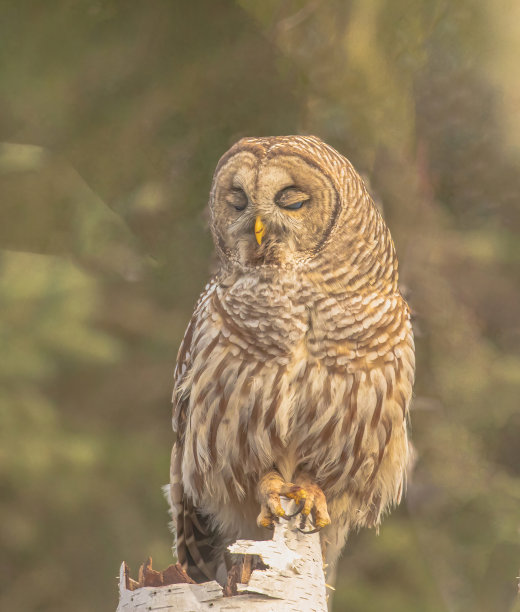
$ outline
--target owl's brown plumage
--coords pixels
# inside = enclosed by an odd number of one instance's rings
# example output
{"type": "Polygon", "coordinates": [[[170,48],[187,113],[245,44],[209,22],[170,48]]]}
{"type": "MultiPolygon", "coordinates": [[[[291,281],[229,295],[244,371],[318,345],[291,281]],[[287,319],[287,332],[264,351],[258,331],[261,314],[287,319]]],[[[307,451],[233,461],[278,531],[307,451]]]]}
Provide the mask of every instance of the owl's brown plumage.
{"type": "Polygon", "coordinates": [[[173,424],[178,437],[172,453],[171,500],[177,527],[178,560],[198,579],[214,578],[226,545],[236,538],[268,538],[258,523],[267,526],[277,512],[276,492],[301,491],[320,526],[329,564],[336,561],[350,528],[378,525],[384,510],[400,501],[408,458],[406,422],[414,375],[414,347],[408,307],[399,292],[396,256],[390,234],[358,174],[345,158],[316,137],[242,138],[219,160],[210,195],[211,227],[221,268],[202,293],[179,351],[175,378],[173,424]],[[263,237],[255,237],[255,229],[262,228],[263,237]]]}

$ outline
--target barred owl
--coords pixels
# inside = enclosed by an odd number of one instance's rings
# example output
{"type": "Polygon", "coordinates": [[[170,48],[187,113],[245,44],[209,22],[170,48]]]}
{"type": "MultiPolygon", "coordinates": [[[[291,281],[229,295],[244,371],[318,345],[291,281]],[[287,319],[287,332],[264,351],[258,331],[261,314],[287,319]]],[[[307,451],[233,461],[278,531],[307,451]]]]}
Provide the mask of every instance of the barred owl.
{"type": "Polygon", "coordinates": [[[335,564],[350,529],[378,526],[383,512],[401,500],[408,458],[407,417],[414,376],[414,347],[409,310],[398,289],[398,266],[392,239],[363,182],[347,159],[316,137],[288,136],[240,139],[220,160],[214,175],[209,202],[212,234],[221,266],[200,297],[179,350],[175,375],[173,426],[177,435],[171,462],[170,497],[176,527],[178,560],[197,581],[220,578],[226,546],[237,538],[268,539],[273,522],[284,516],[280,495],[294,499],[301,514],[301,530],[319,529],[327,563],[335,564]]]}

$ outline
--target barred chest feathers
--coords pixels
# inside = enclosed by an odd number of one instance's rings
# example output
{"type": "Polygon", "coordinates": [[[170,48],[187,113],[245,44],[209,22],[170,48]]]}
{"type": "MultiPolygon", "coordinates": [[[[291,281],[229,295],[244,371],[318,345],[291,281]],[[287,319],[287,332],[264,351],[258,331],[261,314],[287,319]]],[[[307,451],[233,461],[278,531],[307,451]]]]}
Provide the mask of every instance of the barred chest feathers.
{"type": "Polygon", "coordinates": [[[189,389],[189,416],[185,430],[182,470],[185,491],[203,511],[211,515],[226,528],[249,522],[256,509],[246,502],[253,498],[259,475],[274,467],[290,482],[297,468],[312,472],[326,496],[332,520],[349,527],[378,524],[383,508],[400,501],[408,452],[406,419],[413,381],[414,360],[412,335],[407,306],[398,292],[370,292],[336,295],[312,281],[312,274],[266,267],[262,272],[217,280],[210,285],[199,305],[196,326],[191,339],[190,370],[184,373],[182,389],[189,389]]]}

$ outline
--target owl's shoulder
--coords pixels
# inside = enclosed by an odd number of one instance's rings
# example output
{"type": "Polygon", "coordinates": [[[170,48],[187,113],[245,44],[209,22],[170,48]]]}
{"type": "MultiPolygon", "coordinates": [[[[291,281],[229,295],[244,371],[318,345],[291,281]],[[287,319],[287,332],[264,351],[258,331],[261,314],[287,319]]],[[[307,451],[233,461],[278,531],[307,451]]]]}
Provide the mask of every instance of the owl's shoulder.
{"type": "Polygon", "coordinates": [[[202,313],[206,311],[211,300],[211,298],[219,284],[219,278],[216,276],[211,278],[205,286],[196,303],[191,317],[186,329],[178,351],[174,375],[175,388],[179,385],[189,365],[191,357],[191,348],[193,335],[198,325],[202,313]]]}

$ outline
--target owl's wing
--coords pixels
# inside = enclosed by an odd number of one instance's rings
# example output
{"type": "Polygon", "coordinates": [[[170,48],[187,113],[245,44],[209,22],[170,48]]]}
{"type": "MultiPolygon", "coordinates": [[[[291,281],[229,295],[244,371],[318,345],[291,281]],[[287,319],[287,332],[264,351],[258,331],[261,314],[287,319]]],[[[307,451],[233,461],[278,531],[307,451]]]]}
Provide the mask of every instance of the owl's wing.
{"type": "Polygon", "coordinates": [[[185,429],[189,405],[189,389],[183,389],[182,383],[191,366],[191,351],[192,339],[204,305],[214,289],[216,281],[212,281],[206,287],[199,299],[179,349],[174,376],[173,405],[173,428],[177,435],[172,451],[170,474],[170,498],[176,533],[177,560],[192,578],[200,582],[214,579],[218,560],[215,555],[215,550],[219,548],[218,534],[211,527],[207,518],[199,512],[184,490],[182,476],[182,461],[185,429]]]}

